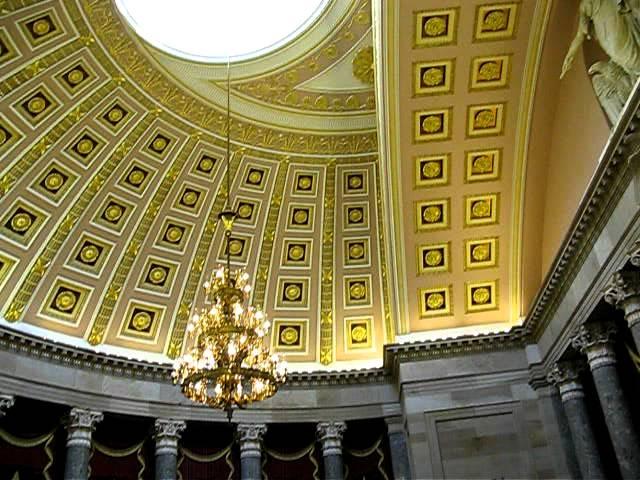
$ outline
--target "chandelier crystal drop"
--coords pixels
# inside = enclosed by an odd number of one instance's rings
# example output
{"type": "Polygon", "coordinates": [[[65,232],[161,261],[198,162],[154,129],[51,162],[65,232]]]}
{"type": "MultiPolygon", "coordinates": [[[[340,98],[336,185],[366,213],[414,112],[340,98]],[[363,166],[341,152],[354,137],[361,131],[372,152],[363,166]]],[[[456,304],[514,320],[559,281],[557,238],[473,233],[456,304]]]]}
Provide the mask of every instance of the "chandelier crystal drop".
{"type": "Polygon", "coordinates": [[[242,408],[251,403],[272,397],[286,380],[287,366],[279,355],[270,353],[267,339],[271,324],[264,312],[249,305],[250,287],[248,274],[239,269],[232,270],[230,258],[230,239],[236,212],[230,209],[230,159],[229,62],[227,68],[227,133],[226,182],[227,200],[225,209],[217,216],[224,228],[226,257],[226,264],[220,266],[210,274],[209,278],[204,284],[205,295],[204,304],[191,318],[187,325],[187,341],[190,346],[174,363],[172,376],[175,384],[180,384],[183,394],[192,401],[225,410],[230,421],[234,407],[242,408]]]}

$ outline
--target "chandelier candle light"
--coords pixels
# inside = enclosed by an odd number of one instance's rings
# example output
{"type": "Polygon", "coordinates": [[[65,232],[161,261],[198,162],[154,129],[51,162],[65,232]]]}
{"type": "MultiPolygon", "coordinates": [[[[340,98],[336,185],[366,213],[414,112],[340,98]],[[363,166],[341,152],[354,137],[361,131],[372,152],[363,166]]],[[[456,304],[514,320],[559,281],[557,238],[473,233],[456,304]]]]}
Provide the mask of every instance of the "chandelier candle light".
{"type": "Polygon", "coordinates": [[[286,380],[286,364],[278,354],[271,354],[266,340],[271,325],[265,314],[249,304],[249,275],[239,269],[232,271],[230,257],[230,238],[236,214],[230,207],[230,60],[227,64],[227,128],[226,183],[227,198],[225,208],[218,216],[224,227],[226,263],[213,271],[204,285],[205,293],[204,306],[192,316],[187,326],[187,334],[191,347],[175,361],[172,376],[175,384],[179,383],[184,396],[196,402],[224,410],[230,422],[234,407],[243,408],[250,403],[272,397],[286,380]]]}

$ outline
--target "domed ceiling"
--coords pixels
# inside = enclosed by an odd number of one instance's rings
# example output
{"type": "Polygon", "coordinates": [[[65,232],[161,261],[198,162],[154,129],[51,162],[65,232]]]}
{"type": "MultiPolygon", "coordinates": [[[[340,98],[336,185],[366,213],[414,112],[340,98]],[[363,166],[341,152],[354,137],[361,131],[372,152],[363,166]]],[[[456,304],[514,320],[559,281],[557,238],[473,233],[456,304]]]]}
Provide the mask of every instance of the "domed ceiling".
{"type": "MultiPolygon", "coordinates": [[[[274,323],[272,347],[286,354],[294,369],[343,368],[380,364],[384,343],[448,334],[509,327],[521,319],[519,243],[523,150],[528,125],[524,116],[532,92],[535,49],[542,31],[544,12],[534,14],[534,2],[451,1],[444,10],[438,1],[383,2],[330,0],[304,32],[265,55],[231,63],[231,194],[239,215],[230,247],[233,264],[246,268],[254,282],[253,304],[264,307],[274,323]]],[[[4,1],[0,26],[0,203],[0,302],[3,326],[114,354],[166,362],[180,353],[189,311],[201,302],[201,279],[224,257],[222,227],[216,220],[228,194],[223,182],[226,128],[226,64],[195,62],[159,50],[139,38],[111,0],[30,1],[4,1]]]]}

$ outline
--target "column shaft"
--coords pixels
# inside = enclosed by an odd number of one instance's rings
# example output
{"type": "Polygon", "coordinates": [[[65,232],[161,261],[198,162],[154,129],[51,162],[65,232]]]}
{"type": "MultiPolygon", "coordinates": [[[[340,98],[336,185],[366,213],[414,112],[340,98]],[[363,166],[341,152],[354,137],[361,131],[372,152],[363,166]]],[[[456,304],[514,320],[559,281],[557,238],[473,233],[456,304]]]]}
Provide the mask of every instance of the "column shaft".
{"type": "Polygon", "coordinates": [[[342,455],[342,439],[346,426],[346,422],[321,422],[317,425],[316,432],[322,447],[323,459],[326,480],[343,480],[344,476],[343,460],[342,455]]]}
{"type": "Polygon", "coordinates": [[[343,464],[342,455],[334,454],[336,455],[325,455],[323,458],[325,478],[327,480],[343,480],[343,464]]]}
{"type": "Polygon", "coordinates": [[[177,476],[177,467],[178,441],[180,437],[180,433],[186,428],[186,423],[182,421],[159,419],[155,420],[155,439],[156,443],[155,456],[155,480],[176,480],[177,476]]]}
{"type": "Polygon", "coordinates": [[[631,415],[621,387],[615,364],[600,367],[592,371],[594,380],[607,426],[614,448],[622,477],[626,479],[640,479],[640,442],[631,421],[631,415]]]}
{"type": "Polygon", "coordinates": [[[596,440],[589,417],[582,384],[579,378],[579,372],[584,370],[583,365],[573,362],[558,362],[547,375],[549,382],[558,385],[562,404],[571,434],[571,438],[581,475],[583,479],[604,479],[605,475],[600,458],[596,440]]]}
{"type": "Polygon", "coordinates": [[[390,450],[394,480],[411,480],[411,474],[406,435],[402,417],[389,417],[385,419],[387,426],[387,431],[390,450]]]}
{"type": "Polygon", "coordinates": [[[68,436],[67,437],[64,480],[87,480],[88,475],[92,433],[96,426],[103,418],[103,414],[95,411],[73,408],[69,414],[67,425],[68,436]]]}
{"type": "Polygon", "coordinates": [[[573,345],[587,355],[588,361],[592,374],[609,434],[613,445],[621,475],[625,479],[640,479],[640,442],[632,424],[632,418],[622,389],[617,371],[613,340],[616,332],[615,324],[611,322],[603,322],[591,324],[582,325],[573,340],[573,345]]]}
{"type": "Polygon", "coordinates": [[[563,405],[569,426],[580,470],[584,479],[604,479],[605,477],[594,433],[590,422],[584,395],[570,397],[563,401],[563,405]]]}
{"type": "Polygon", "coordinates": [[[237,434],[240,448],[241,480],[260,480],[262,477],[262,439],[267,430],[267,426],[263,424],[239,424],[237,427],[237,434]]]}

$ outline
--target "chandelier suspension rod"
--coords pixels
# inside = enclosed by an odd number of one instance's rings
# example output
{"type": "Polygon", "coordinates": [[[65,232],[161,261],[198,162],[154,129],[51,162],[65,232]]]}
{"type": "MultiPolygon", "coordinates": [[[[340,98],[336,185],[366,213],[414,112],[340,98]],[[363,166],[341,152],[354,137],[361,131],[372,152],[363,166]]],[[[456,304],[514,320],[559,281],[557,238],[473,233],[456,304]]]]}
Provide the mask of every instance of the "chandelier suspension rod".
{"type": "MultiPolygon", "coordinates": [[[[230,57],[228,54],[227,61],[227,107],[226,130],[227,135],[226,142],[226,188],[227,192],[226,207],[225,209],[228,216],[231,211],[231,201],[230,178],[230,123],[231,125],[230,116],[230,57]]],[[[230,286],[230,278],[231,269],[230,260],[230,244],[231,228],[225,225],[226,253],[227,282],[230,286]]]]}

